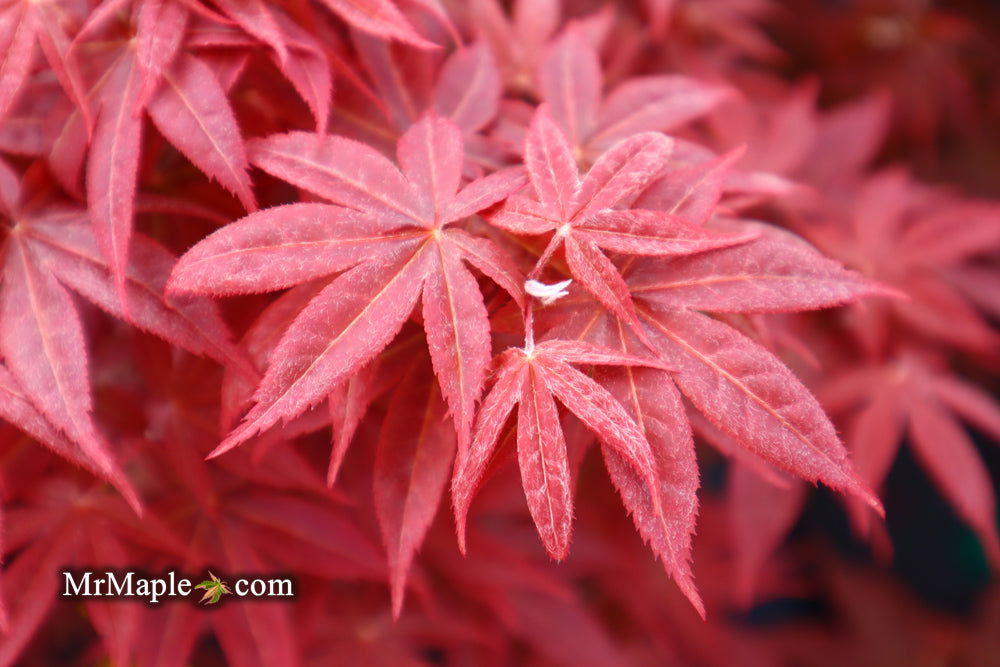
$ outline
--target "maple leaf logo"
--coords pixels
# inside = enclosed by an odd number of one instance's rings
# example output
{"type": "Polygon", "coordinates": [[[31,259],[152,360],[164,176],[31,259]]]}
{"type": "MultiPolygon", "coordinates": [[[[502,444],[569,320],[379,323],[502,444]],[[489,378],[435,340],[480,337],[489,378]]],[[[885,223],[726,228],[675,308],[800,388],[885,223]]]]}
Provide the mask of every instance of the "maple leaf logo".
{"type": "Polygon", "coordinates": [[[206,604],[217,604],[223,595],[232,593],[226,583],[222,581],[215,575],[209,571],[210,579],[201,582],[194,587],[196,589],[205,589],[205,593],[199,602],[206,604]]]}

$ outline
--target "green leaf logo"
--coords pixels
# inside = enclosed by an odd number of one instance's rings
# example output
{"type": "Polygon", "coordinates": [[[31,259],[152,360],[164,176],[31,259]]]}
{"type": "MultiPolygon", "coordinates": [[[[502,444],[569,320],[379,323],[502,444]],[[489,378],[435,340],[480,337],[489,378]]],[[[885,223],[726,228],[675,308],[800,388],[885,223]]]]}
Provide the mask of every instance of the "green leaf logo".
{"type": "Polygon", "coordinates": [[[201,582],[194,587],[196,589],[205,589],[205,593],[199,602],[206,604],[216,604],[224,594],[231,594],[229,587],[217,577],[209,571],[210,580],[206,580],[201,582]]]}

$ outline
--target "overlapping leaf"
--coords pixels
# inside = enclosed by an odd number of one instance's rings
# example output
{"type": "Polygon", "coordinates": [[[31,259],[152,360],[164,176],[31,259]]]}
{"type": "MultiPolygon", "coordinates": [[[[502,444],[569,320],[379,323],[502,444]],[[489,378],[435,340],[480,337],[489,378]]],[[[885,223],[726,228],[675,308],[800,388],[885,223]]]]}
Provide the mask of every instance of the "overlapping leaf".
{"type": "MultiPolygon", "coordinates": [[[[148,0],[133,3],[137,33],[134,41],[118,41],[118,50],[109,52],[100,38],[115,23],[117,6],[111,2],[91,16],[74,43],[70,61],[76,63],[97,47],[100,57],[86,63],[91,82],[88,97],[93,98],[97,118],[86,161],[86,196],[97,239],[112,268],[123,305],[128,304],[125,277],[133,223],[139,164],[143,141],[143,111],[148,111],[158,130],[198,168],[238,198],[249,212],[257,208],[247,171],[248,167],[241,132],[217,73],[189,50],[200,43],[188,36],[188,6],[173,0],[148,0]]],[[[270,44],[289,79],[301,90],[320,122],[325,122],[330,96],[329,70],[312,66],[315,59],[325,66],[325,56],[312,39],[284,17],[275,18],[263,3],[245,7],[229,2],[223,7],[249,35],[270,44]]],[[[88,136],[83,132],[86,107],[81,107],[66,125],[53,153],[54,171],[68,190],[76,190],[88,136]]],[[[212,12],[198,11],[221,19],[212,12]]],[[[201,44],[207,43],[202,30],[201,44]]]]}
{"type": "Polygon", "coordinates": [[[463,157],[461,132],[454,124],[431,113],[399,139],[399,169],[376,151],[344,138],[298,132],[254,141],[250,157],[256,165],[335,204],[301,204],[261,211],[220,230],[187,253],[175,269],[170,282],[171,290],[212,294],[235,294],[279,289],[316,277],[344,271],[309,303],[280,340],[245,421],[219,447],[218,454],[275,424],[304,412],[376,356],[392,340],[420,298],[432,359],[444,396],[455,418],[460,442],[466,442],[489,359],[489,326],[477,283],[462,262],[468,262],[520,299],[521,281],[511,261],[492,241],[471,236],[453,224],[518,190],[525,181],[519,170],[498,172],[459,189],[463,157]]]}
{"type": "MultiPolygon", "coordinates": [[[[939,42],[983,45],[949,8],[875,16],[843,11],[856,41],[827,24],[808,62],[872,47],[894,55],[860,76],[788,83],[761,28],[771,0],[595,2],[470,0],[0,0],[0,148],[17,167],[0,167],[0,417],[84,471],[43,455],[16,428],[0,428],[5,608],[0,608],[0,663],[49,664],[65,644],[38,640],[41,632],[63,632],[79,659],[176,666],[225,658],[238,664],[469,662],[706,664],[799,662],[816,641],[732,631],[732,589],[747,601],[755,570],[766,566],[805,502],[806,483],[770,484],[787,473],[845,491],[855,525],[880,546],[869,505],[903,441],[995,561],[1000,560],[993,489],[970,434],[1000,437],[1000,412],[987,393],[996,357],[998,219],[995,204],[922,186],[900,169],[868,176],[871,160],[919,154],[922,167],[953,176],[968,150],[978,157],[965,182],[978,182],[991,162],[970,98],[994,78],[982,67],[973,92],[939,42]],[[52,571],[66,565],[248,574],[290,572],[297,582],[294,606],[228,598],[206,613],[184,603],[145,608],[132,602],[56,605],[52,571]],[[846,87],[910,64],[917,44],[963,127],[944,138],[927,126],[920,148],[884,140],[887,99],[874,92],[827,112],[815,100],[848,99],[846,87]],[[692,430],[729,457],[731,540],[725,537],[715,493],[701,497],[692,430]],[[465,559],[454,548],[451,521],[434,520],[453,463],[452,491],[465,559]],[[669,592],[640,553],[631,523],[691,604],[669,592]],[[736,217],[751,213],[795,231],[859,272],[850,272],[791,233],[736,217]],[[525,518],[523,499],[549,557],[564,558],[576,523],[571,566],[548,564],[525,518]],[[237,347],[208,295],[226,297],[224,316],[245,335],[237,347]],[[851,448],[851,460],[808,386],[823,397],[851,448]],[[611,485],[594,479],[598,458],[585,455],[596,438],[611,485]],[[334,443],[326,476],[314,456],[328,434],[334,443]],[[698,581],[689,560],[700,512],[698,581]],[[253,445],[206,463],[205,457],[252,439],[253,445]],[[847,306],[815,317],[798,311],[847,306]],[[192,248],[176,266],[171,252],[192,248]]],[[[823,567],[833,614],[878,598],[846,596],[835,568],[823,567]]],[[[767,33],[780,38],[785,17],[773,14],[767,33]]]]}
{"type": "Polygon", "coordinates": [[[601,69],[596,47],[585,38],[578,27],[571,27],[550,45],[539,65],[538,76],[541,97],[550,107],[553,119],[564,131],[576,154],[590,160],[620,141],[638,133],[651,131],[670,132],[685,123],[709,112],[729,94],[728,88],[679,75],[665,75],[638,77],[625,81],[603,98],[601,69]]]}
{"type": "MultiPolygon", "coordinates": [[[[1000,559],[1000,546],[996,526],[996,501],[985,466],[959,418],[996,441],[1000,441],[1000,408],[994,400],[975,385],[949,376],[933,368],[930,358],[911,350],[884,367],[859,367],[838,376],[829,388],[843,387],[830,395],[832,410],[851,413],[848,442],[858,463],[859,472],[874,489],[882,486],[905,435],[916,456],[958,515],[975,530],[991,560],[1000,559]]],[[[854,516],[859,532],[867,532],[869,520],[863,511],[855,511],[854,516]]]]}
{"type": "Polygon", "coordinates": [[[650,498],[653,507],[658,509],[660,498],[654,455],[643,432],[610,392],[569,364],[659,367],[656,361],[582,342],[551,340],[529,350],[510,349],[501,355],[494,385],[479,411],[473,441],[467,453],[461,455],[452,483],[452,493],[460,546],[465,550],[465,524],[472,497],[480,484],[507,418],[514,407],[518,406],[517,447],[523,487],[534,522],[549,555],[560,561],[567,555],[573,515],[566,444],[554,399],[558,400],[582,421],[612,453],[613,461],[629,468],[627,473],[650,498]]]}
{"type": "Polygon", "coordinates": [[[0,118],[6,116],[19,95],[24,94],[27,79],[34,61],[36,44],[40,47],[53,72],[66,93],[80,108],[89,125],[92,120],[85,101],[85,87],[76,63],[67,58],[70,40],[66,24],[84,19],[68,2],[34,2],[30,0],[17,0],[6,4],[0,11],[0,71],[0,118]]]}
{"type": "MultiPolygon", "coordinates": [[[[722,248],[656,265],[652,259],[631,260],[624,271],[652,347],[666,364],[676,369],[673,378],[681,392],[722,432],[756,457],[806,479],[849,491],[875,507],[880,505],[865,483],[856,477],[836,432],[814,397],[777,358],[733,328],[697,310],[739,311],[774,312],[820,308],[855,300],[883,289],[825,258],[798,238],[758,225],[759,238],[739,246],[722,248]]],[[[630,369],[606,378],[623,404],[642,421],[655,451],[670,452],[684,446],[691,448],[690,427],[678,401],[668,401],[670,381],[649,370],[630,369]]],[[[642,498],[618,481],[625,501],[634,504],[637,523],[645,538],[652,541],[664,564],[684,587],[687,541],[693,528],[693,508],[680,501],[687,494],[673,495],[674,504],[661,503],[671,511],[654,514],[642,498]]],[[[611,323],[596,303],[586,307],[576,298],[551,308],[542,321],[552,327],[547,336],[581,339],[626,349],[639,343],[632,333],[611,323]]],[[[671,485],[692,484],[691,465],[678,458],[657,466],[665,494],[673,493],[671,485]]]]}
{"type": "MultiPolygon", "coordinates": [[[[9,227],[4,256],[4,276],[0,302],[0,345],[10,376],[5,384],[4,414],[60,454],[91,469],[120,488],[127,498],[138,507],[138,499],[114,460],[102,435],[93,422],[87,348],[77,309],[69,290],[77,293],[118,318],[125,316],[116,293],[113,272],[100,252],[85,211],[74,207],[53,207],[37,210],[22,208],[18,196],[5,204],[17,224],[9,227]]],[[[174,260],[166,250],[142,235],[136,238],[135,260],[124,277],[124,287],[133,306],[129,317],[134,324],[194,353],[210,356],[245,373],[254,373],[242,354],[228,339],[228,332],[213,303],[197,297],[168,305],[163,296],[166,275],[174,260]]]]}
{"type": "Polygon", "coordinates": [[[398,617],[401,610],[406,582],[413,559],[436,513],[450,474],[455,447],[455,431],[446,416],[446,406],[437,390],[427,390],[430,373],[429,367],[423,373],[419,367],[405,377],[390,402],[388,415],[379,438],[374,468],[374,501],[388,555],[393,612],[398,617]]]}
{"type": "Polygon", "coordinates": [[[525,143],[525,161],[536,199],[514,194],[490,219],[493,224],[517,234],[554,233],[537,265],[540,270],[559,246],[565,246],[566,258],[572,275],[606,307],[643,336],[628,289],[615,266],[601,250],[637,255],[660,256],[685,255],[743,243],[754,236],[746,233],[722,234],[704,229],[672,213],[661,211],[629,208],[630,203],[666,169],[672,143],[665,135],[651,132],[634,134],[618,143],[600,157],[582,180],[565,136],[543,105],[536,113],[525,143]]]}

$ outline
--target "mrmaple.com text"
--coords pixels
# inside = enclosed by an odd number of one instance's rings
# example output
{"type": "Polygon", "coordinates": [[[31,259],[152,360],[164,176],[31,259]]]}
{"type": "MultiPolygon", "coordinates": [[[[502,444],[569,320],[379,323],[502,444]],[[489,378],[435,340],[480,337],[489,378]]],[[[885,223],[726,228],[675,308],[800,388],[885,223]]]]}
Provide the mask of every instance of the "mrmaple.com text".
{"type": "MultiPolygon", "coordinates": [[[[174,571],[168,571],[160,577],[150,577],[131,571],[106,571],[102,572],[86,571],[66,571],[62,573],[64,587],[60,596],[64,598],[109,598],[138,599],[154,605],[165,599],[188,597],[195,589],[195,583],[190,579],[179,575],[174,571]]],[[[237,578],[232,588],[237,597],[274,598],[291,598],[295,596],[292,578],[237,578]]]]}

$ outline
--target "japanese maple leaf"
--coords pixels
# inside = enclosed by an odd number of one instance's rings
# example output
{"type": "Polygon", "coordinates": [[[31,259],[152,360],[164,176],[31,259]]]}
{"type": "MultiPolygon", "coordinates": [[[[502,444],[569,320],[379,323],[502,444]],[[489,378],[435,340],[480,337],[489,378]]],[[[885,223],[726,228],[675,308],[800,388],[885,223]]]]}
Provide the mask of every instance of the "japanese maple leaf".
{"type": "Polygon", "coordinates": [[[72,3],[55,0],[44,2],[29,0],[15,0],[0,8],[0,55],[0,120],[6,115],[19,96],[25,92],[26,83],[34,62],[36,43],[40,47],[49,65],[65,92],[81,109],[90,126],[92,119],[85,103],[85,87],[76,63],[66,57],[70,42],[67,27],[72,31],[73,25],[83,20],[76,10],[79,6],[72,3]]]}
{"type": "MultiPolygon", "coordinates": [[[[136,498],[115,463],[107,445],[93,421],[87,352],[82,324],[70,291],[77,293],[113,315],[125,318],[115,291],[113,273],[102,257],[84,209],[44,201],[24,203],[35,192],[22,192],[17,174],[0,162],[0,214],[6,234],[3,243],[3,282],[0,291],[0,350],[10,373],[3,412],[16,418],[14,422],[71,460],[83,458],[104,477],[113,481],[133,502],[136,498]]],[[[167,304],[163,298],[163,287],[174,258],[163,248],[145,236],[137,236],[135,257],[123,280],[132,304],[131,322],[181,347],[254,372],[228,338],[228,332],[212,302],[198,298],[167,304]]]]}
{"type": "Polygon", "coordinates": [[[338,92],[331,131],[353,137],[391,154],[400,135],[429,110],[433,109],[452,120],[463,130],[469,167],[476,165],[490,169],[506,163],[509,151],[505,145],[479,133],[494,120],[499,111],[502,93],[500,73],[490,48],[481,43],[465,45],[443,60],[435,53],[385,41],[366,35],[354,35],[353,43],[358,54],[364,80],[345,79],[338,92]],[[370,91],[364,82],[370,81],[370,91]]]}
{"type": "MultiPolygon", "coordinates": [[[[149,421],[143,444],[142,475],[152,481],[149,506],[169,519],[172,532],[184,537],[186,561],[171,560],[170,566],[186,572],[210,570],[235,573],[292,572],[296,577],[370,582],[380,586],[386,579],[385,561],[376,536],[359,527],[354,508],[346,506],[343,496],[327,489],[322,476],[289,444],[269,452],[258,464],[246,449],[217,461],[205,462],[205,455],[218,441],[218,375],[206,373],[205,362],[186,355],[173,356],[173,362],[158,363],[144,354],[133,364],[142,369],[148,388],[139,390],[135,399],[146,405],[149,421]]],[[[192,605],[180,604],[147,608],[139,629],[139,653],[172,664],[189,664],[203,628],[210,627],[230,662],[241,664],[296,664],[300,649],[292,606],[264,604],[254,600],[231,600],[211,614],[200,613],[192,605]]]]}
{"type": "Polygon", "coordinates": [[[658,362],[584,342],[553,339],[537,345],[509,349],[499,357],[494,386],[485,399],[477,417],[474,439],[467,453],[461,454],[452,481],[452,493],[460,548],[465,552],[465,525],[471,499],[482,479],[509,414],[518,404],[517,435],[517,453],[525,496],[540,537],[550,556],[561,561],[568,553],[573,511],[566,441],[555,402],[556,398],[583,422],[613,454],[613,465],[627,466],[637,482],[637,489],[649,490],[654,506],[659,504],[658,484],[654,455],[643,432],[609,391],[569,364],[660,367],[658,362]]]}
{"type": "MultiPolygon", "coordinates": [[[[699,476],[691,427],[688,423],[681,396],[669,374],[661,369],[625,366],[621,367],[602,367],[595,372],[595,377],[618,400],[649,442],[655,465],[652,471],[656,484],[648,487],[632,467],[611,449],[604,448],[602,452],[609,475],[638,532],[660,560],[664,568],[703,616],[704,608],[694,583],[690,564],[691,542],[697,516],[699,476]]],[[[583,335],[592,341],[610,348],[625,351],[635,348],[634,337],[629,335],[620,322],[601,316],[596,320],[588,319],[583,332],[576,329],[577,338],[583,335]]],[[[566,329],[567,333],[576,328],[570,324],[566,329]]]]}
{"type": "Polygon", "coordinates": [[[200,602],[206,604],[216,604],[221,599],[222,595],[233,594],[225,582],[221,581],[216,575],[209,571],[210,579],[202,581],[193,588],[198,589],[203,589],[205,592],[200,602]]]}
{"type": "Polygon", "coordinates": [[[113,272],[123,305],[126,298],[125,278],[135,207],[139,163],[143,140],[143,112],[147,112],[162,135],[200,170],[239,199],[248,212],[257,208],[247,169],[248,165],[239,126],[217,74],[208,63],[193,55],[185,43],[188,37],[189,6],[177,0],[136,0],[131,3],[135,27],[121,25],[122,2],[109,2],[93,13],[72,44],[71,58],[85,64],[92,82],[89,94],[98,117],[90,141],[79,113],[71,116],[53,147],[52,169],[66,189],[76,193],[86,153],[86,196],[95,234],[113,272]],[[124,27],[125,37],[114,33],[124,27]]]}
{"type": "Polygon", "coordinates": [[[695,407],[739,445],[773,465],[811,481],[822,481],[832,487],[852,493],[878,509],[881,505],[852,469],[845,450],[819,403],[793,374],[772,354],[721,321],[697,312],[784,312],[828,307],[857,299],[863,295],[883,293],[882,289],[821,256],[793,236],[762,230],[767,235],[752,244],[692,257],[657,274],[636,265],[632,295],[642,294],[641,316],[657,351],[666,362],[679,368],[674,381],[695,407]],[[638,285],[651,279],[659,286],[648,291],[638,285]]]}
{"type": "Polygon", "coordinates": [[[746,82],[744,95],[730,97],[708,117],[714,144],[726,147],[746,146],[746,150],[738,162],[739,167],[755,174],[756,178],[787,177],[829,193],[854,184],[861,179],[884,142],[889,119],[890,101],[885,94],[871,94],[827,110],[818,110],[819,84],[811,79],[792,87],[783,82],[765,78],[746,82]]]}
{"type": "Polygon", "coordinates": [[[522,91],[530,90],[534,71],[549,38],[556,32],[562,17],[561,3],[556,0],[515,0],[511,5],[509,17],[498,0],[472,0],[455,9],[464,16],[470,28],[488,44],[496,57],[506,84],[512,89],[522,91]]]}
{"type": "Polygon", "coordinates": [[[966,296],[961,283],[948,278],[1000,245],[1000,210],[994,202],[959,198],[953,194],[917,184],[904,170],[889,169],[871,176],[854,191],[845,210],[832,206],[838,214],[812,212],[808,218],[823,217],[801,226],[800,232],[835,257],[908,296],[855,313],[860,325],[855,330],[868,349],[880,356],[893,345],[894,326],[978,355],[994,356],[999,339],[997,332],[977,309],[974,295],[966,296]]]}
{"type": "MultiPolygon", "coordinates": [[[[435,612],[445,611],[454,617],[450,623],[481,617],[474,610],[487,610],[486,620],[476,633],[512,635],[527,650],[544,662],[554,664],[593,665],[627,665],[621,648],[607,628],[597,620],[594,608],[587,604],[577,587],[579,573],[568,574],[575,568],[554,566],[538,558],[536,544],[526,539],[517,519],[521,503],[511,503],[503,509],[499,520],[482,530],[472,530],[469,534],[469,551],[476,553],[476,558],[462,557],[446,540],[455,538],[452,527],[441,522],[435,524],[436,531],[425,547],[423,557],[431,563],[428,567],[446,577],[450,588],[454,590],[458,604],[435,604],[435,612]]],[[[486,646],[494,646],[494,640],[488,639],[486,646]]]]}
{"type": "Polygon", "coordinates": [[[570,26],[548,48],[539,64],[537,76],[539,96],[549,106],[553,120],[564,130],[576,157],[589,162],[618,142],[637,133],[654,131],[669,132],[692,120],[708,113],[731,93],[727,87],[680,75],[661,75],[637,77],[626,80],[603,97],[602,71],[597,50],[592,41],[585,38],[578,27],[570,26]]]}
{"type": "MultiPolygon", "coordinates": [[[[823,394],[831,412],[850,414],[846,436],[861,475],[876,489],[883,483],[904,439],[957,514],[974,529],[992,562],[1000,562],[1000,539],[997,534],[995,494],[986,468],[961,422],[965,422],[1000,443],[1000,405],[982,389],[948,372],[937,355],[918,348],[909,348],[883,364],[849,368],[828,381],[823,394]]],[[[868,518],[862,507],[852,507],[856,526],[867,533],[868,518]]]]}
{"type": "MultiPolygon", "coordinates": [[[[437,509],[450,473],[455,447],[455,430],[446,416],[447,408],[438,389],[434,387],[430,359],[426,351],[421,352],[415,345],[424,346],[423,337],[404,334],[377,359],[334,389],[329,399],[329,411],[314,410],[291,421],[274,435],[288,440],[301,431],[312,431],[333,424],[334,442],[328,476],[328,486],[335,482],[353,433],[369,404],[382,393],[394,388],[375,450],[374,483],[374,504],[388,558],[390,588],[394,617],[400,614],[411,564],[437,509]]],[[[325,280],[296,286],[265,310],[248,332],[244,342],[255,359],[268,359],[281,336],[301,309],[325,286],[325,280]]],[[[236,373],[228,373],[222,394],[252,395],[253,386],[236,373]]],[[[267,440],[260,438],[253,454],[256,459],[267,440]]]]}
{"type": "MultiPolygon", "coordinates": [[[[328,486],[334,485],[355,432],[372,401],[399,385],[400,377],[410,377],[414,365],[425,360],[419,348],[426,346],[424,334],[412,326],[411,331],[405,332],[372,362],[335,386],[330,392],[327,410],[312,410],[280,426],[276,426],[257,437],[253,457],[258,457],[275,444],[328,426],[332,427],[333,443],[327,477],[328,486]]],[[[280,340],[304,307],[330,282],[330,278],[323,278],[296,286],[270,304],[250,327],[240,343],[262,374],[280,340]]],[[[223,434],[229,431],[242,413],[250,406],[256,385],[255,379],[229,368],[224,376],[222,386],[221,424],[223,434]]]]}
{"type": "Polygon", "coordinates": [[[573,277],[613,313],[644,336],[626,286],[616,267],[602,250],[635,255],[666,256],[684,255],[745,242],[753,236],[745,234],[724,235],[704,229],[670,212],[629,208],[631,202],[666,169],[673,142],[664,135],[652,131],[635,134],[617,143],[600,157],[581,180],[568,140],[543,104],[536,113],[528,132],[523,154],[536,199],[520,195],[511,196],[489,220],[497,226],[518,234],[541,234],[554,232],[531,277],[537,273],[560,246],[565,246],[566,259],[573,277]]]}
{"type": "Polygon", "coordinates": [[[192,248],[176,266],[169,285],[172,291],[225,295],[281,289],[318,277],[344,271],[303,308],[274,351],[267,371],[254,396],[255,405],[215,453],[221,453],[280,421],[293,418],[324,398],[331,390],[374,358],[395,336],[422,295],[425,328],[434,368],[462,443],[467,439],[490,354],[490,329],[478,283],[462,262],[469,262],[520,300],[522,279],[503,251],[486,239],[473,237],[453,224],[520,189],[525,179],[520,169],[501,171],[459,188],[464,157],[461,131],[454,123],[430,113],[406,132],[399,141],[398,156],[402,171],[375,150],[345,138],[297,132],[260,139],[251,143],[251,160],[262,169],[337,204],[293,204],[260,211],[222,229],[192,248]]]}
{"type": "MultiPolygon", "coordinates": [[[[271,45],[267,55],[305,103],[313,117],[318,131],[326,128],[330,113],[332,86],[331,61],[324,46],[319,39],[301,27],[282,12],[268,10],[268,32],[271,36],[265,42],[271,45]]],[[[203,56],[224,55],[246,58],[260,50],[262,38],[245,26],[231,26],[204,16],[194,21],[185,39],[186,49],[197,49],[203,56]]],[[[220,80],[225,82],[228,78],[220,74],[220,80]]],[[[240,3],[227,3],[237,8],[240,3]]],[[[242,67],[237,69],[237,77],[242,67]]]]}
{"type": "Polygon", "coordinates": [[[0,364],[0,418],[16,426],[22,431],[60,456],[115,486],[130,503],[137,509],[141,507],[137,494],[119,465],[110,455],[102,440],[98,441],[99,450],[95,453],[105,461],[95,460],[94,447],[85,448],[63,433],[28,399],[26,392],[8,370],[0,364]]]}
{"type": "MultiPolygon", "coordinates": [[[[853,469],[833,426],[812,394],[774,355],[733,328],[699,311],[757,313],[782,312],[830,307],[883,291],[881,287],[825,258],[801,239],[779,229],[758,225],[759,238],[745,244],[674,259],[669,263],[653,258],[631,258],[622,269],[649,340],[663,363],[677,369],[669,374],[649,368],[611,368],[596,375],[635,420],[652,448],[655,464],[649,471],[657,482],[653,486],[636,485],[630,469],[606,457],[608,469],[642,536],[648,541],[685,592],[690,583],[689,556],[696,509],[697,472],[689,418],[677,390],[724,435],[751,456],[803,478],[850,492],[877,508],[881,505],[853,469]]],[[[541,312],[539,325],[549,338],[586,341],[625,352],[642,348],[638,338],[598,304],[577,292],[541,312]]]]}
{"type": "MultiPolygon", "coordinates": [[[[183,546],[165,525],[148,512],[140,520],[119,496],[108,492],[108,486],[77,479],[63,469],[61,474],[35,480],[29,492],[19,494],[7,511],[8,531],[5,564],[5,596],[10,605],[10,633],[0,645],[0,664],[14,664],[39,626],[56,605],[62,578],[52,576],[53,572],[67,568],[82,569],[133,568],[145,566],[148,561],[136,559],[136,554],[156,553],[175,558],[183,552],[183,546]]],[[[85,600],[87,616],[112,658],[126,664],[131,661],[142,605],[135,601],[102,602],[99,598],[85,600]]],[[[5,487],[12,486],[11,480],[5,479],[5,487]]]]}

